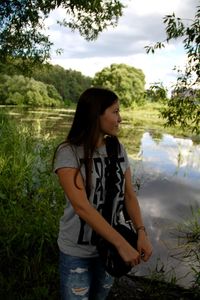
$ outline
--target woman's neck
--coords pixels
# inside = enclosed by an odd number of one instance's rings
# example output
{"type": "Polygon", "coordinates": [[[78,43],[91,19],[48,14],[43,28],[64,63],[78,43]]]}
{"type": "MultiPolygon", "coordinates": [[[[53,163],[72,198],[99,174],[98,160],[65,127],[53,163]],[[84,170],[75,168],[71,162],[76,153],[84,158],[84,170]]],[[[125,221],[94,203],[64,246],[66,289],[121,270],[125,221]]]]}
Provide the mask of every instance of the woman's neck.
{"type": "Polygon", "coordinates": [[[104,136],[100,136],[97,142],[96,147],[97,148],[98,148],[104,145],[105,143],[105,137],[104,136]]]}

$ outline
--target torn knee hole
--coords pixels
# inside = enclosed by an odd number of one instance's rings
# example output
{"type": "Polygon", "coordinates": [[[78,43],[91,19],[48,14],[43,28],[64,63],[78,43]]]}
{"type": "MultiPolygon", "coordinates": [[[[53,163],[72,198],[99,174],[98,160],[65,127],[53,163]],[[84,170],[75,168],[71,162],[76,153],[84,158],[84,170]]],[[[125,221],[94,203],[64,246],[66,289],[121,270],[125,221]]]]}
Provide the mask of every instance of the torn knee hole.
{"type": "Polygon", "coordinates": [[[86,268],[79,268],[79,267],[75,269],[71,269],[70,272],[73,273],[79,273],[80,274],[88,271],[88,269],[86,268]]]}
{"type": "Polygon", "coordinates": [[[72,288],[72,292],[76,295],[82,296],[86,294],[88,292],[89,288],[85,287],[81,288],[72,288]]]}
{"type": "Polygon", "coordinates": [[[104,289],[110,289],[112,286],[112,284],[106,284],[102,287],[104,287],[104,289]]]}

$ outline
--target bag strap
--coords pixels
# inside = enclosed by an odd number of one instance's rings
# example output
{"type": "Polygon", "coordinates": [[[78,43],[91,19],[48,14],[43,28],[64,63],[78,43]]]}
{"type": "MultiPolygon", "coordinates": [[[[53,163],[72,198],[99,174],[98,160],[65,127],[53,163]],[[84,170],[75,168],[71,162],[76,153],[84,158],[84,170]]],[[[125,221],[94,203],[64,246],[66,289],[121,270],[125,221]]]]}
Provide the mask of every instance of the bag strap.
{"type": "MultiPolygon", "coordinates": [[[[118,156],[120,152],[120,145],[117,138],[108,136],[106,138],[106,149],[108,157],[108,162],[106,175],[105,182],[105,186],[106,192],[105,201],[103,206],[102,213],[103,217],[111,224],[112,218],[113,200],[114,201],[113,195],[115,194],[116,184],[117,181],[118,183],[117,170],[117,162],[118,156]]],[[[130,222],[130,218],[126,209],[125,204],[123,207],[123,211],[124,217],[126,222],[130,222]]]]}
{"type": "Polygon", "coordinates": [[[105,219],[111,224],[112,218],[113,198],[115,186],[116,170],[116,165],[117,167],[116,161],[118,154],[116,144],[113,137],[107,136],[105,141],[106,145],[106,148],[108,159],[105,172],[105,199],[102,210],[102,214],[105,219]]]}

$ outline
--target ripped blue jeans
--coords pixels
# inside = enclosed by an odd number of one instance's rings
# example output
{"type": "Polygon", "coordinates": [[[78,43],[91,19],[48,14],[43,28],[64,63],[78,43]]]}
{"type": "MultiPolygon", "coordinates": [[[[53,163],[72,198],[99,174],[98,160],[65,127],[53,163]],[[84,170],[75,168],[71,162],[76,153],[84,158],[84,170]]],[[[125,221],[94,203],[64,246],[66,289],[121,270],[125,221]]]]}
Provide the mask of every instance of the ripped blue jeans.
{"type": "Polygon", "coordinates": [[[101,261],[98,257],[92,258],[83,258],[71,256],[65,254],[60,251],[60,259],[59,263],[60,275],[61,297],[62,300],[105,300],[108,294],[113,283],[113,277],[106,273],[102,265],[101,261]]]}

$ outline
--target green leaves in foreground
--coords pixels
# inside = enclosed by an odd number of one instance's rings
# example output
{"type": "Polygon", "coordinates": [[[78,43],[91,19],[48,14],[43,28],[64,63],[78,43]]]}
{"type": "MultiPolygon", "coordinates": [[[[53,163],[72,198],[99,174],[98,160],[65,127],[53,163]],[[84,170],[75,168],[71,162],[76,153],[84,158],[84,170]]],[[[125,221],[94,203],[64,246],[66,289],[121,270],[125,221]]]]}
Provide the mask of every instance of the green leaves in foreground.
{"type": "Polygon", "coordinates": [[[50,57],[50,51],[53,44],[50,40],[49,36],[45,34],[46,29],[45,22],[51,12],[60,7],[63,9],[66,15],[66,19],[62,20],[59,20],[59,23],[73,30],[78,30],[81,35],[88,40],[92,40],[96,39],[99,33],[109,26],[116,26],[118,19],[122,14],[123,4],[117,0],[92,0],[88,1],[72,0],[68,1],[62,0],[53,1],[47,0],[22,0],[18,1],[8,0],[0,2],[0,60],[4,62],[11,58],[21,58],[26,69],[29,66],[34,66],[36,62],[42,62],[48,60],[50,57]]]}
{"type": "Polygon", "coordinates": [[[178,38],[182,38],[182,43],[186,53],[187,58],[187,62],[184,70],[182,71],[178,69],[177,81],[172,92],[173,95],[167,104],[167,107],[163,110],[162,115],[166,120],[166,125],[169,126],[179,125],[182,129],[191,129],[194,133],[199,134],[200,132],[199,126],[200,122],[200,92],[199,88],[200,84],[200,6],[197,6],[193,20],[177,18],[174,13],[164,17],[165,30],[166,34],[166,40],[162,42],[158,42],[154,45],[146,46],[146,53],[154,53],[156,49],[160,49],[165,47],[165,42],[169,43],[169,42],[177,39],[178,38]]]}

